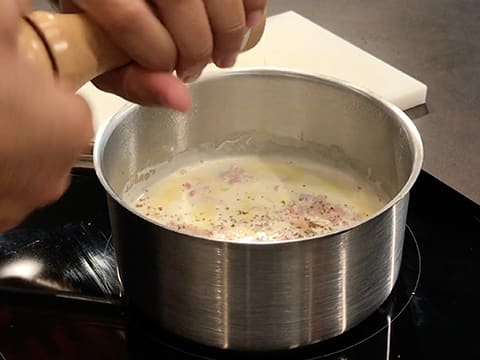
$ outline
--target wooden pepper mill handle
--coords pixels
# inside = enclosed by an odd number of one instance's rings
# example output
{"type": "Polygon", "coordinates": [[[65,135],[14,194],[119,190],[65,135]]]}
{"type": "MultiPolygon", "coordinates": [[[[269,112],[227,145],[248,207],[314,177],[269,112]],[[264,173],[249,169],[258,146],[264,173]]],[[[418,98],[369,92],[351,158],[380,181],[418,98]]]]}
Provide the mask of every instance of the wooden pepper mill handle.
{"type": "MultiPolygon", "coordinates": [[[[34,11],[27,15],[21,25],[19,37],[19,52],[44,71],[76,90],[89,81],[103,73],[125,65],[131,61],[127,55],[113,43],[107,34],[86,16],[81,14],[61,14],[42,11],[34,11]]],[[[248,40],[242,51],[248,50],[257,44],[264,32],[265,20],[261,25],[250,30],[248,40]]]]}

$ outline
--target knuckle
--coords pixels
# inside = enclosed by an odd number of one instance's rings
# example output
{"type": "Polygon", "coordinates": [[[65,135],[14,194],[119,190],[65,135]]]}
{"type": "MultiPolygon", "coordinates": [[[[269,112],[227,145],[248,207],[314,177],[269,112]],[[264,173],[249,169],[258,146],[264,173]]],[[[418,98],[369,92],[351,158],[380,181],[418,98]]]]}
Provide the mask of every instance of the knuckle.
{"type": "Polygon", "coordinates": [[[241,39],[245,31],[246,26],[245,21],[241,21],[243,22],[239,22],[231,24],[227,27],[218,31],[217,35],[220,36],[224,36],[230,39],[231,38],[236,38],[241,39]]]}
{"type": "Polygon", "coordinates": [[[214,58],[231,53],[236,53],[240,51],[245,31],[245,26],[243,23],[239,23],[233,25],[228,28],[222,29],[221,31],[217,31],[214,35],[214,58]]]}
{"type": "Polygon", "coordinates": [[[199,65],[203,65],[207,64],[210,60],[212,56],[213,47],[213,43],[211,41],[202,47],[192,49],[183,56],[183,62],[185,65],[185,67],[195,67],[199,65]]]}
{"type": "Polygon", "coordinates": [[[175,45],[172,40],[171,45],[169,44],[156,52],[152,52],[150,57],[149,62],[146,66],[151,69],[165,71],[170,72],[174,70],[177,62],[177,50],[175,45]],[[155,56],[154,54],[159,54],[159,56],[155,56]]]}

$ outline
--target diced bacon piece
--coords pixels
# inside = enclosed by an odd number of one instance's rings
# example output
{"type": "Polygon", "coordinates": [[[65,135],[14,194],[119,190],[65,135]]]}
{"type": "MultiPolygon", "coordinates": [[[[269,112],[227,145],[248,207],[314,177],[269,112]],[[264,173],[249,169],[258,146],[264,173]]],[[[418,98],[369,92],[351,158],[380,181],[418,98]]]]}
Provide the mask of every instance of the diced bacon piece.
{"type": "Polygon", "coordinates": [[[304,217],[293,217],[292,219],[291,217],[290,224],[301,230],[306,231],[309,229],[309,220],[304,217]]]}
{"type": "Polygon", "coordinates": [[[345,210],[341,207],[340,206],[336,206],[334,207],[330,207],[326,215],[327,219],[333,223],[335,225],[336,225],[340,224],[343,219],[345,218],[346,214],[345,210]]]}
{"type": "Polygon", "coordinates": [[[287,219],[293,216],[299,216],[303,214],[303,208],[298,204],[296,203],[292,203],[286,207],[284,211],[284,214],[287,219]]]}
{"type": "Polygon", "coordinates": [[[203,194],[207,194],[211,189],[209,185],[203,185],[200,183],[196,183],[186,182],[182,184],[183,188],[188,192],[188,196],[193,197],[202,193],[203,194]]]}
{"type": "Polygon", "coordinates": [[[230,184],[233,184],[243,182],[247,180],[251,177],[245,170],[237,166],[233,165],[229,168],[229,169],[221,173],[220,176],[223,180],[230,184]]]}
{"type": "Polygon", "coordinates": [[[323,195],[313,196],[315,195],[305,194],[300,194],[299,199],[300,202],[304,208],[305,208],[308,213],[313,214],[324,213],[326,208],[329,204],[327,200],[327,196],[323,195]]]}

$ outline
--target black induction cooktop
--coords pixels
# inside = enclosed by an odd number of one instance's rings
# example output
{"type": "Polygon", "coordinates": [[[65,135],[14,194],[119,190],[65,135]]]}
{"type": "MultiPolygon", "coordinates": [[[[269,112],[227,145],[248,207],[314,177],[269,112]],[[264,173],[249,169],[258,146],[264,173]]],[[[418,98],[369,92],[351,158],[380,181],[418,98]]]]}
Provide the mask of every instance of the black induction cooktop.
{"type": "Polygon", "coordinates": [[[0,235],[0,359],[243,359],[480,359],[480,310],[480,206],[470,201],[427,173],[422,172],[411,193],[403,260],[399,278],[389,298],[372,316],[343,335],[318,344],[281,352],[257,353],[235,352],[204,347],[148,326],[128,313],[122,306],[122,288],[117,275],[104,192],[93,173],[73,174],[71,188],[59,202],[34,214],[21,226],[0,235]]]}

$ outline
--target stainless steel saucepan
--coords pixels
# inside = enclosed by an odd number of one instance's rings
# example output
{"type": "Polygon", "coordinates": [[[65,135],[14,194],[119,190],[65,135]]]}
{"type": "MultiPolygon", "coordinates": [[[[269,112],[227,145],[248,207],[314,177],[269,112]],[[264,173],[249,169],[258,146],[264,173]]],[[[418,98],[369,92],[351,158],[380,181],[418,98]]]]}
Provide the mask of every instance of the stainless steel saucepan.
{"type": "Polygon", "coordinates": [[[95,141],[94,163],[97,174],[108,193],[112,230],[118,263],[128,305],[134,312],[162,328],[191,340],[215,347],[246,350],[263,350],[284,349],[310,344],[336,336],[355,326],[375,311],[389,295],[396,281],[401,262],[409,192],[421,170],[423,155],[421,138],[412,121],[396,107],[368,92],[337,80],[277,69],[237,70],[206,77],[191,86],[194,103],[192,112],[183,114],[160,108],[149,108],[133,105],[122,111],[100,130],[95,141]],[[204,143],[220,141],[232,134],[257,131],[337,148],[367,172],[371,171],[389,195],[389,203],[371,218],[347,230],[321,237],[282,242],[235,243],[196,237],[187,233],[160,226],[144,217],[122,199],[121,194],[126,183],[139,171],[204,143]]]}

